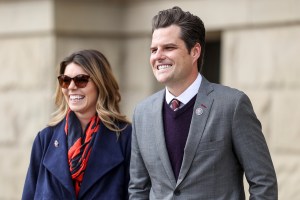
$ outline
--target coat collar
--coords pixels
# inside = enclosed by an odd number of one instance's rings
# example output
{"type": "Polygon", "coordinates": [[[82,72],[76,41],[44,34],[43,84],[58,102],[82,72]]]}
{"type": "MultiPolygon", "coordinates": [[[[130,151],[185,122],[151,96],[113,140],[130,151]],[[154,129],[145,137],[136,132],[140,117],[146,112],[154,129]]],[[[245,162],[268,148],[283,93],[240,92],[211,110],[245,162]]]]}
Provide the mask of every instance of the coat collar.
{"type": "MultiPolygon", "coordinates": [[[[94,145],[93,146],[81,187],[78,198],[86,193],[90,187],[92,187],[96,182],[113,168],[124,160],[124,157],[121,150],[119,145],[115,145],[112,143],[117,143],[117,137],[115,133],[108,130],[101,122],[100,128],[96,136],[94,145]]],[[[53,135],[51,141],[44,158],[43,164],[49,171],[53,176],[57,178],[66,189],[75,197],[75,192],[69,168],[67,154],[67,143],[65,134],[64,129],[65,122],[59,124],[54,130],[53,135]],[[58,143],[60,145],[54,145],[58,143]]]]}

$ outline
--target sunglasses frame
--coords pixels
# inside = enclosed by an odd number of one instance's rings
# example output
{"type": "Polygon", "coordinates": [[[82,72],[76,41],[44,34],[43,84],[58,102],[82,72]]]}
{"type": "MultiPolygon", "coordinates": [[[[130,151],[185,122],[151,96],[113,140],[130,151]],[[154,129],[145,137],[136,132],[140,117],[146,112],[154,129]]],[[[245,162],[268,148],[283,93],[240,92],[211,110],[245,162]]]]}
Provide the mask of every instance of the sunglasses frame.
{"type": "Polygon", "coordinates": [[[68,89],[72,81],[72,79],[74,83],[77,88],[85,88],[89,82],[90,76],[85,74],[79,74],[74,77],[70,77],[66,75],[62,74],[57,77],[59,84],[61,88],[68,89]]]}

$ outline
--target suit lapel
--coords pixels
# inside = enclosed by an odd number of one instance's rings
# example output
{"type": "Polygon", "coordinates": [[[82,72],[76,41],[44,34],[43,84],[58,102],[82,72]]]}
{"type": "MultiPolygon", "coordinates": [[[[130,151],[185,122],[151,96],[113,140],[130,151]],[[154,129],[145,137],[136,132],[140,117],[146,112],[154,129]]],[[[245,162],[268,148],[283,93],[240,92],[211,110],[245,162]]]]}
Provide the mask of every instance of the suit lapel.
{"type": "Polygon", "coordinates": [[[122,151],[117,143],[118,143],[116,133],[109,130],[101,123],[100,129],[97,134],[95,140],[93,147],[87,166],[82,183],[79,194],[79,198],[83,196],[93,185],[107,173],[116,166],[122,162],[123,162],[124,158],[122,151]]]}
{"type": "Polygon", "coordinates": [[[188,136],[184,151],[184,155],[182,164],[178,179],[176,186],[178,186],[182,181],[185,177],[191,165],[193,160],[199,143],[203,134],[204,129],[208,118],[211,107],[213,103],[213,99],[209,97],[209,95],[213,90],[213,89],[209,82],[203,77],[202,78],[202,82],[200,87],[198,93],[193,110],[194,110],[193,113],[188,136]]]}
{"type": "Polygon", "coordinates": [[[43,164],[53,175],[55,177],[60,181],[63,187],[65,187],[75,198],[75,192],[71,177],[68,163],[66,141],[66,136],[64,130],[64,124],[66,123],[62,123],[56,127],[53,133],[53,135],[44,158],[43,164]]]}
{"type": "Polygon", "coordinates": [[[175,186],[176,182],[169,158],[165,141],[164,131],[163,120],[162,105],[163,107],[165,96],[165,90],[161,90],[163,91],[160,91],[156,99],[153,101],[151,113],[152,114],[151,119],[153,119],[153,126],[152,126],[155,137],[157,147],[160,158],[161,161],[163,165],[167,175],[168,176],[171,183],[175,186]]]}

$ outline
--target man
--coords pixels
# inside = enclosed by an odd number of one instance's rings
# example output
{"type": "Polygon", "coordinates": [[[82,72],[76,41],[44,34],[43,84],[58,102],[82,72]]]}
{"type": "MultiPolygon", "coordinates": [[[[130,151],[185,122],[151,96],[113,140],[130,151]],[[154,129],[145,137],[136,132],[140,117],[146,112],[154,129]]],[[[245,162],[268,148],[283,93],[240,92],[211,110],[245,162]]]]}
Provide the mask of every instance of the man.
{"type": "Polygon", "coordinates": [[[165,85],[165,89],[151,96],[139,104],[135,110],[133,120],[132,150],[130,171],[131,179],[129,186],[130,200],[153,199],[207,200],[211,199],[234,200],[245,199],[243,180],[244,173],[249,184],[250,199],[267,199],[274,200],[278,199],[277,182],[275,172],[267,145],[261,130],[261,125],[254,112],[249,99],[243,92],[217,84],[211,83],[200,74],[205,50],[205,28],[200,18],[188,12],[183,12],[179,7],[161,11],[153,19],[151,51],[150,61],[154,75],[159,82],[165,85]],[[172,99],[177,99],[181,102],[173,102],[172,99]]]}

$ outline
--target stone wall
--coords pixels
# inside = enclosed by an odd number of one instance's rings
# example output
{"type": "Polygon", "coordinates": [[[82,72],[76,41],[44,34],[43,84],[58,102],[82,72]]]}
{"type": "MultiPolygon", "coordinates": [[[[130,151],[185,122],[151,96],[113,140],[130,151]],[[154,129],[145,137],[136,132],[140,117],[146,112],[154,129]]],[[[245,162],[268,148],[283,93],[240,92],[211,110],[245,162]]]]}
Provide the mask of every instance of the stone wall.
{"type": "Polygon", "coordinates": [[[294,26],[281,26],[227,31],[223,36],[224,43],[223,48],[223,83],[232,86],[237,87],[247,93],[252,100],[256,112],[262,123],[264,133],[270,149],[277,174],[279,186],[279,199],[300,199],[297,186],[300,181],[300,161],[299,159],[300,149],[298,144],[300,129],[298,121],[299,118],[300,108],[297,103],[300,99],[300,81],[296,74],[300,74],[300,57],[296,55],[300,50],[300,40],[298,36],[300,33],[300,26],[292,25],[294,26]]]}
{"type": "Polygon", "coordinates": [[[39,130],[45,127],[54,108],[53,97],[56,81],[56,67],[61,59],[72,51],[85,48],[95,48],[103,52],[111,62],[115,74],[120,84],[122,96],[122,109],[130,118],[137,103],[160,87],[153,77],[149,64],[149,54],[151,17],[159,10],[177,5],[201,17],[205,23],[209,37],[212,32],[219,32],[222,48],[221,83],[245,91],[252,101],[255,111],[263,126],[263,130],[269,146],[279,181],[279,199],[300,199],[298,183],[300,182],[300,149],[298,144],[300,128],[298,121],[300,107],[297,103],[300,99],[300,59],[298,55],[300,51],[300,1],[294,0],[214,0],[162,0],[130,0],[119,3],[115,1],[56,1],[52,0],[10,1],[0,0],[0,124],[2,128],[0,139],[0,200],[9,200],[20,199],[33,139],[39,130]]]}

